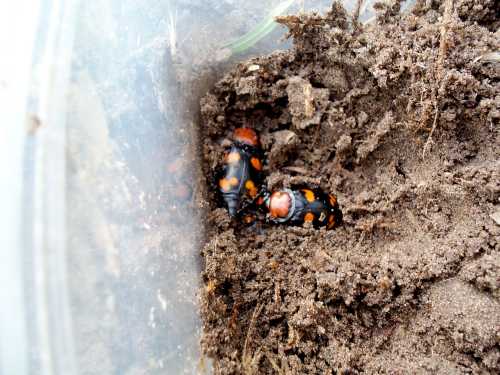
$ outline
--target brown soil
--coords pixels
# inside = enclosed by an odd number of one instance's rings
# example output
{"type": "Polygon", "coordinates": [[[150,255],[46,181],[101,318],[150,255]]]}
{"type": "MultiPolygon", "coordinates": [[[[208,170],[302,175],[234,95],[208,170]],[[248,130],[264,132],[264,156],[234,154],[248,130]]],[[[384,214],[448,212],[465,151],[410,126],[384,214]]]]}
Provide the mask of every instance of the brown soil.
{"type": "Polygon", "coordinates": [[[338,194],[345,223],[334,232],[303,227],[260,225],[247,227],[231,222],[225,210],[218,205],[211,177],[207,177],[208,235],[204,249],[202,311],[204,324],[203,351],[214,360],[215,374],[241,374],[430,373],[434,374],[493,373],[500,372],[500,224],[499,220],[500,178],[500,65],[491,52],[499,51],[499,15],[494,0],[419,1],[408,15],[399,16],[398,6],[379,5],[376,23],[363,27],[352,21],[336,3],[326,16],[306,15],[283,17],[278,21],[287,26],[294,41],[294,50],[265,56],[240,64],[227,74],[202,101],[202,140],[205,174],[212,177],[221,159],[222,141],[235,127],[246,125],[259,130],[267,157],[268,188],[287,186],[306,182],[338,194]]]}

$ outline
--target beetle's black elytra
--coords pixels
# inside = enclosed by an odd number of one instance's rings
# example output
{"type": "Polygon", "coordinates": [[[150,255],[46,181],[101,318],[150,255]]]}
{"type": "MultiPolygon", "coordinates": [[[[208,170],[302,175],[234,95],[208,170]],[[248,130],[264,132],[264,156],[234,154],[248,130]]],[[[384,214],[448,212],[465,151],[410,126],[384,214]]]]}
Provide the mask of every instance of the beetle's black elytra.
{"type": "Polygon", "coordinates": [[[232,146],[225,152],[223,170],[218,183],[221,194],[229,212],[230,216],[235,217],[239,211],[242,198],[246,196],[252,200],[258,195],[258,189],[257,185],[260,184],[262,167],[261,156],[258,137],[255,131],[249,128],[239,128],[234,131],[232,146]]]}

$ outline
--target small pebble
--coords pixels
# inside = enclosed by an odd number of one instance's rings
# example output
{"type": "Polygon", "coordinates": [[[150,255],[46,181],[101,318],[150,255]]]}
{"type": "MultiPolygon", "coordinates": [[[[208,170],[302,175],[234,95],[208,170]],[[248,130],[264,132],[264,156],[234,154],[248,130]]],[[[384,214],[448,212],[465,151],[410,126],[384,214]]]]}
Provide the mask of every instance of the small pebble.
{"type": "Polygon", "coordinates": [[[500,211],[498,211],[494,213],[489,216],[494,220],[497,225],[500,225],[500,211]]]}
{"type": "Polygon", "coordinates": [[[260,69],[260,66],[255,64],[253,64],[249,66],[247,70],[250,72],[252,72],[256,71],[260,69]]]}

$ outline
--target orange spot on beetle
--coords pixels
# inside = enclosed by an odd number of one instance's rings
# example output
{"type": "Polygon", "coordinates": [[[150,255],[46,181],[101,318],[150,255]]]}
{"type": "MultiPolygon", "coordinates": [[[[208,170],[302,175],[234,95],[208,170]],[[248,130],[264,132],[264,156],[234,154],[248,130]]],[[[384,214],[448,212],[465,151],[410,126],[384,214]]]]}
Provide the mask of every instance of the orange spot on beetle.
{"type": "Polygon", "coordinates": [[[255,215],[253,215],[249,214],[249,215],[244,216],[243,220],[246,224],[250,224],[254,222],[256,219],[255,215]]]}
{"type": "Polygon", "coordinates": [[[219,180],[219,185],[221,189],[225,192],[228,192],[230,190],[231,186],[231,185],[228,179],[224,178],[223,178],[219,180]]]}
{"type": "Polygon", "coordinates": [[[255,185],[252,180],[247,180],[245,183],[245,185],[246,189],[250,190],[255,188],[255,185]]]}
{"type": "Polygon", "coordinates": [[[314,219],[314,214],[310,212],[309,212],[305,214],[304,218],[304,222],[312,222],[314,219]]]}
{"type": "Polygon", "coordinates": [[[256,202],[258,206],[259,204],[259,206],[262,205],[264,203],[264,199],[262,196],[258,198],[256,202]]]}
{"type": "Polygon", "coordinates": [[[247,128],[238,128],[234,130],[234,135],[233,137],[235,141],[247,144],[253,146],[257,146],[258,144],[258,137],[256,133],[253,129],[247,128]]]}
{"type": "Polygon", "coordinates": [[[291,198],[287,192],[276,191],[272,194],[269,201],[269,211],[271,216],[275,218],[285,218],[289,213],[291,206],[291,198]]]}
{"type": "Polygon", "coordinates": [[[336,223],[335,224],[335,219],[334,215],[330,215],[328,218],[327,230],[328,229],[334,228],[333,227],[336,223]]]}
{"type": "Polygon", "coordinates": [[[236,152],[232,152],[228,154],[227,154],[225,159],[226,163],[231,164],[236,164],[241,158],[240,154],[236,152]]]}
{"type": "Polygon", "coordinates": [[[254,182],[251,180],[247,180],[245,183],[245,187],[247,190],[250,196],[253,198],[257,196],[257,189],[255,186],[254,182]]]}
{"type": "Polygon", "coordinates": [[[312,191],[308,189],[303,189],[302,192],[303,192],[305,197],[308,202],[313,202],[315,199],[315,195],[314,195],[313,191],[312,191]]]}
{"type": "Polygon", "coordinates": [[[337,201],[336,197],[332,194],[330,194],[328,195],[329,199],[329,202],[332,207],[335,207],[337,205],[337,201]]]}
{"type": "Polygon", "coordinates": [[[256,157],[252,157],[250,160],[251,164],[257,171],[261,171],[262,169],[262,164],[260,160],[256,157]]]}
{"type": "Polygon", "coordinates": [[[239,182],[238,178],[234,177],[231,177],[229,180],[229,184],[232,186],[236,186],[240,183],[239,182]]]}

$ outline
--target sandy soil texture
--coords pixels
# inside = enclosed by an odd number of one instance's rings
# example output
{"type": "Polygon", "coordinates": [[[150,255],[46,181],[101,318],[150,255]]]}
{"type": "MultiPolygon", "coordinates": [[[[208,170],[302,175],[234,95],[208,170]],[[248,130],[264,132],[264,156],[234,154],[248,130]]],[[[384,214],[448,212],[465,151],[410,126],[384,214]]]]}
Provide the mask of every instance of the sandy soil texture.
{"type": "Polygon", "coordinates": [[[357,23],[335,2],[327,15],[299,15],[280,18],[294,41],[294,49],[240,63],[224,77],[202,101],[201,139],[207,180],[208,230],[203,256],[202,312],[204,323],[203,350],[215,360],[215,374],[263,374],[412,373],[451,374],[500,372],[500,130],[499,14],[494,1],[447,0],[443,1],[421,0],[409,14],[399,15],[399,6],[379,4],[377,20],[367,27],[357,23]],[[337,194],[344,216],[343,226],[333,231],[261,224],[248,227],[232,221],[218,203],[212,177],[221,161],[223,139],[235,128],[244,125],[258,129],[267,158],[265,167],[268,188],[291,187],[306,182],[337,194]]]}

